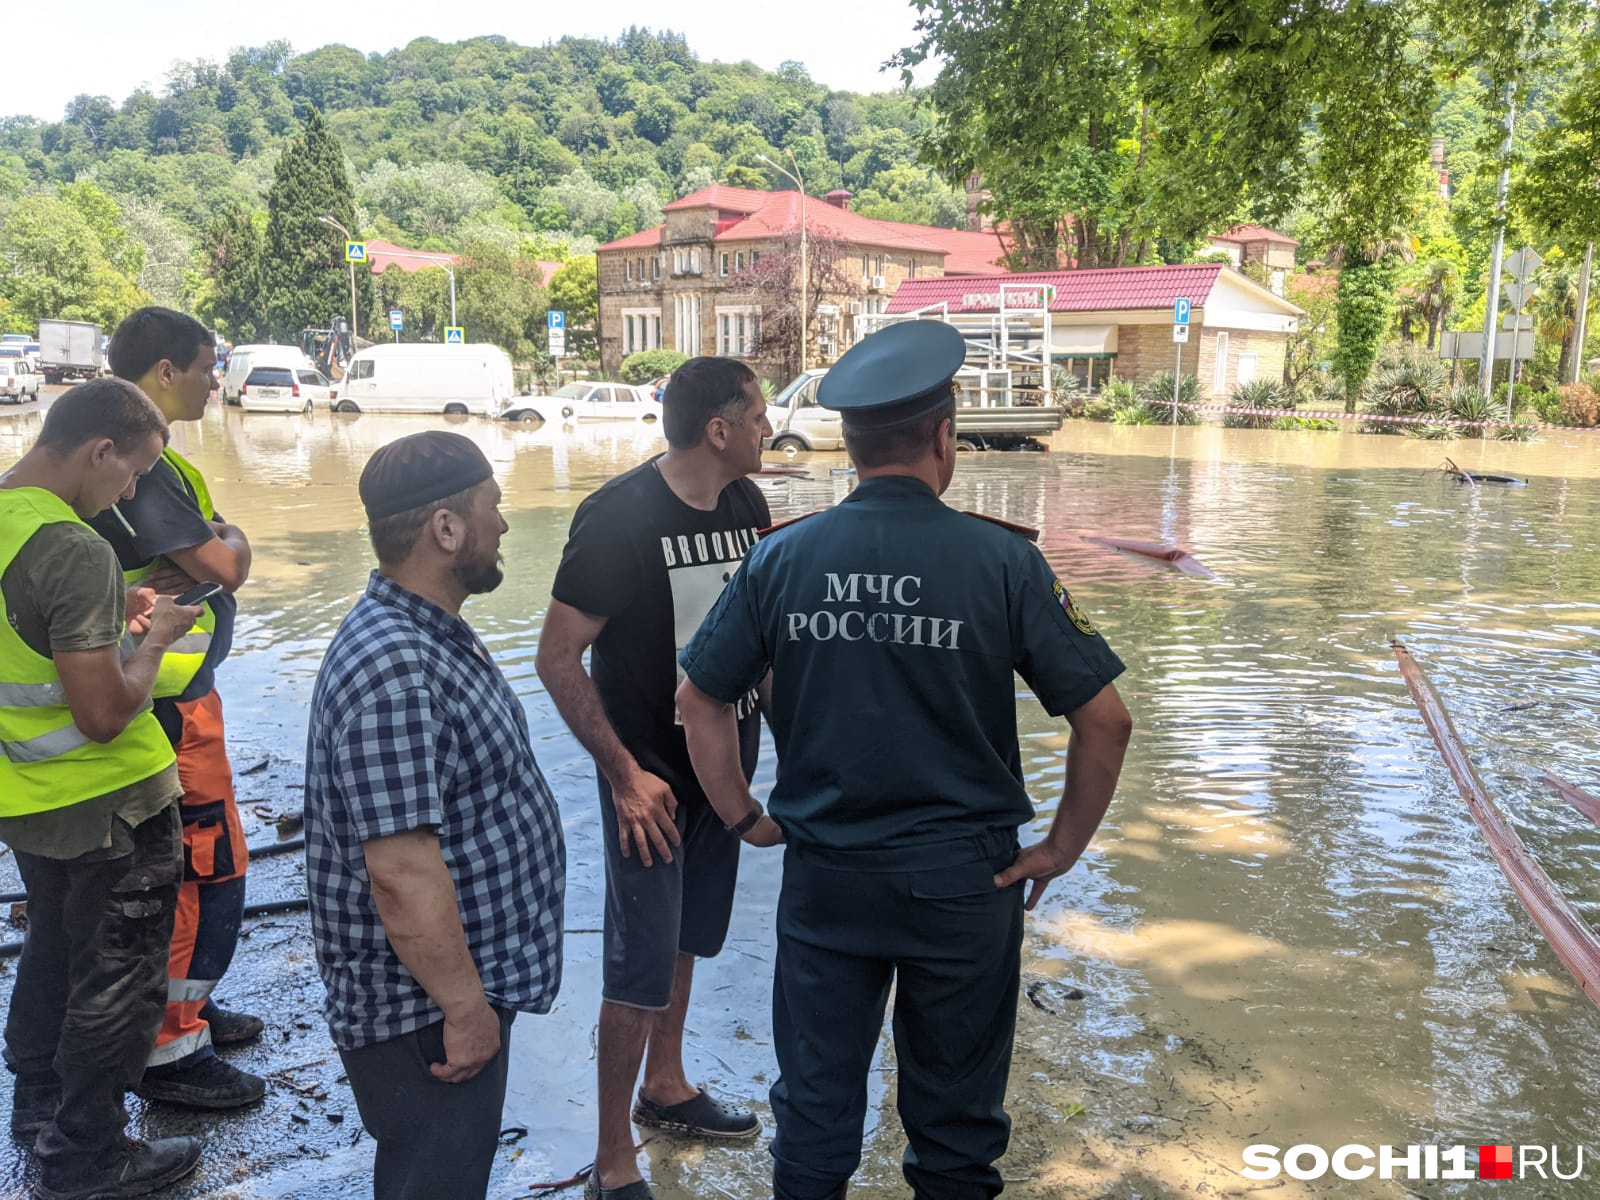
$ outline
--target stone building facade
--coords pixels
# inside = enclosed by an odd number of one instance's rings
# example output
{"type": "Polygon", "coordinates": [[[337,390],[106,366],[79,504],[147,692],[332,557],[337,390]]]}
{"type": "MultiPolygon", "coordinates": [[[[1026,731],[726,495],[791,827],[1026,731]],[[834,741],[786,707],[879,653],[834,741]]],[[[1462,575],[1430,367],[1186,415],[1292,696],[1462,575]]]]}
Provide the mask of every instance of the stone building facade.
{"type": "MultiPolygon", "coordinates": [[[[668,348],[687,354],[720,354],[753,360],[760,333],[761,305],[734,285],[741,272],[765,256],[789,252],[800,234],[802,201],[797,191],[767,192],[718,186],[698,191],[663,208],[664,224],[597,248],[599,306],[598,337],[602,370],[614,373],[627,356],[644,350],[668,348]]],[[[849,210],[850,193],[838,190],[823,198],[804,198],[805,226],[811,238],[826,238],[843,248],[835,267],[843,287],[820,296],[811,326],[807,359],[818,366],[833,361],[861,336],[871,316],[883,313],[902,282],[959,273],[992,271],[1006,249],[997,236],[868,219],[849,210]]]]}

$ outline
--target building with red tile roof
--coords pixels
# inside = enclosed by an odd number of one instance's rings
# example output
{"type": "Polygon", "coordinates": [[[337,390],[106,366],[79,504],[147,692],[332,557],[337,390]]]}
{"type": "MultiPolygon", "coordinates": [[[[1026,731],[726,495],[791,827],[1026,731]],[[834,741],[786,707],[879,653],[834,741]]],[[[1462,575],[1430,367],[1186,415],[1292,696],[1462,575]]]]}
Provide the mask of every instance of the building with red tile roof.
{"type": "MultiPolygon", "coordinates": [[[[373,274],[380,274],[390,267],[409,273],[431,268],[460,267],[461,256],[452,253],[414,250],[381,240],[368,238],[366,242],[368,263],[373,274]]],[[[536,264],[540,274],[539,285],[547,288],[552,277],[565,263],[539,259],[536,264]]]]}
{"type": "Polygon", "coordinates": [[[1295,269],[1298,242],[1285,234],[1259,225],[1242,223],[1208,239],[1206,250],[1210,253],[1227,255],[1232,265],[1243,269],[1253,264],[1264,270],[1271,289],[1282,295],[1284,276],[1295,269]]]}
{"type": "MultiPolygon", "coordinates": [[[[602,369],[613,371],[632,353],[665,346],[688,354],[711,353],[756,359],[761,327],[759,305],[738,290],[738,276],[765,256],[791,247],[801,228],[802,197],[794,190],[771,192],[715,185],[664,205],[662,225],[600,246],[597,251],[599,282],[599,343],[602,369]]],[[[896,286],[907,279],[993,271],[1002,264],[1008,248],[1001,236],[871,219],[849,209],[850,193],[839,189],[824,199],[804,197],[804,225],[809,238],[827,239],[840,248],[834,276],[849,283],[815,298],[808,361],[828,363],[857,339],[856,318],[883,313],[896,286]]]]}
{"type": "Polygon", "coordinates": [[[1035,353],[1048,342],[1053,362],[1079,377],[1086,387],[1097,388],[1111,374],[1137,383],[1176,367],[1175,306],[1180,299],[1188,301],[1190,316],[1183,371],[1199,375],[1202,395],[1228,395],[1242,381],[1281,378],[1289,334],[1295,330],[1303,310],[1220,262],[1047,272],[913,279],[901,283],[887,307],[887,315],[950,320],[973,340],[995,339],[1003,326],[1009,345],[1035,353]]]}
{"type": "Polygon", "coordinates": [[[451,253],[418,251],[382,240],[368,238],[366,242],[368,264],[373,274],[380,274],[392,266],[409,274],[432,267],[459,266],[460,256],[451,253]]]}

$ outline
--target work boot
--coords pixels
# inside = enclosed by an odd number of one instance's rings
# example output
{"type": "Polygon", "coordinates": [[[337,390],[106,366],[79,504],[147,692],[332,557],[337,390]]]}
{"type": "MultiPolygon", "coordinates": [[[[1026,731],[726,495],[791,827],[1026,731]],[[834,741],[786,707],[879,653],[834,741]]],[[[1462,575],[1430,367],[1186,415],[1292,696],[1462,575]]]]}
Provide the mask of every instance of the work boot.
{"type": "Polygon", "coordinates": [[[208,1055],[188,1066],[175,1070],[165,1067],[149,1068],[132,1090],[144,1099],[203,1109],[229,1109],[247,1106],[261,1101],[265,1096],[266,1082],[263,1078],[243,1071],[213,1055],[208,1055]]]}
{"type": "Polygon", "coordinates": [[[210,1025],[212,1043],[216,1046],[230,1046],[246,1043],[259,1037],[264,1029],[264,1021],[253,1015],[224,1010],[209,1001],[199,1016],[210,1025]]]}
{"type": "Polygon", "coordinates": [[[114,1200],[142,1196],[161,1189],[189,1174],[197,1165],[201,1154],[202,1142],[194,1137],[177,1137],[148,1142],[126,1138],[93,1160],[44,1161],[40,1179],[33,1189],[34,1200],[114,1200]]]}
{"type": "Polygon", "coordinates": [[[59,1080],[52,1077],[47,1081],[26,1083],[19,1079],[15,1084],[11,1124],[11,1135],[31,1145],[40,1129],[53,1120],[62,1098],[62,1088],[59,1080]]]}

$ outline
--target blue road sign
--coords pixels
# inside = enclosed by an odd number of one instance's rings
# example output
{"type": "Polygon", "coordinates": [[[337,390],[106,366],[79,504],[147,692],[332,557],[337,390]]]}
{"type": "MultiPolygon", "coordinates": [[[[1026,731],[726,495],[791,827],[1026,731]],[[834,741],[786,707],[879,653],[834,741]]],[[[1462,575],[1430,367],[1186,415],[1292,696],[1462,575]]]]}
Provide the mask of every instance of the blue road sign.
{"type": "Polygon", "coordinates": [[[549,310],[547,314],[547,324],[549,329],[553,330],[560,329],[564,329],[564,312],[559,310],[549,310]]]}
{"type": "Polygon", "coordinates": [[[464,328],[460,327],[450,326],[445,328],[445,340],[446,344],[455,345],[464,345],[464,328]]]}
{"type": "Polygon", "coordinates": [[[397,309],[389,311],[389,322],[392,330],[399,331],[403,329],[403,312],[397,309]]]}
{"type": "Polygon", "coordinates": [[[345,257],[347,262],[356,263],[368,263],[367,246],[365,241],[352,241],[345,242],[345,257]]]}
{"type": "Polygon", "coordinates": [[[1189,298],[1181,297],[1175,299],[1174,310],[1174,324],[1179,325],[1186,325],[1190,323],[1191,302],[1189,298]]]}

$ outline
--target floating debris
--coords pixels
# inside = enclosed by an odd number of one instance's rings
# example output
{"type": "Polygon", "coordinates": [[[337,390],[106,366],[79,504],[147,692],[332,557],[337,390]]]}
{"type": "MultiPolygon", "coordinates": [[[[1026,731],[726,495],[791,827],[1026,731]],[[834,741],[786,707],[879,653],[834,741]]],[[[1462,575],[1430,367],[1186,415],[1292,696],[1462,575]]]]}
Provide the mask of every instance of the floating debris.
{"type": "Polygon", "coordinates": [[[1068,1002],[1081,1001],[1086,997],[1081,989],[1060,981],[1036,977],[1029,981],[1024,990],[1027,999],[1039,1010],[1053,1016],[1062,1016],[1066,1014],[1068,1002]]]}
{"type": "Polygon", "coordinates": [[[1469,810],[1482,831],[1491,852],[1528,913],[1585,994],[1595,1003],[1600,1005],[1600,938],[1560,892],[1524,843],[1499,805],[1489,796],[1461,743],[1445,706],[1422,669],[1403,644],[1396,640],[1392,645],[1406,683],[1430,733],[1469,810]]]}
{"type": "Polygon", "coordinates": [[[1575,786],[1546,773],[1540,779],[1551,790],[1600,826],[1600,799],[1575,786]]]}
{"type": "Polygon", "coordinates": [[[1216,579],[1216,574],[1208,569],[1183,548],[1175,545],[1134,539],[1085,535],[1085,540],[1110,548],[1165,562],[1186,574],[1216,579]]]}
{"type": "Polygon", "coordinates": [[[1458,467],[1451,459],[1446,458],[1440,470],[1449,475],[1458,482],[1464,482],[1476,486],[1482,483],[1496,483],[1510,486],[1527,487],[1527,480],[1505,475],[1474,472],[1458,467]]]}

